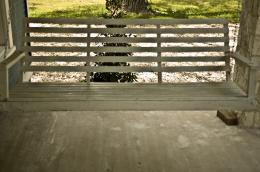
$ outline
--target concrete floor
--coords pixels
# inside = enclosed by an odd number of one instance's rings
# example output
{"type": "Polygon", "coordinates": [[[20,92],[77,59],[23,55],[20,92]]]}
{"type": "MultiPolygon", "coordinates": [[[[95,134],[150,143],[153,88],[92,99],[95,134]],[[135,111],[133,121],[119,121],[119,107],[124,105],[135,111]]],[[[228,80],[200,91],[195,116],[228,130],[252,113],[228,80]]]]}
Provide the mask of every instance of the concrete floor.
{"type": "Polygon", "coordinates": [[[260,130],[255,130],[250,131],[235,127],[229,127],[222,123],[216,116],[216,112],[54,112],[46,113],[0,114],[0,172],[187,172],[260,172],[260,130]]]}

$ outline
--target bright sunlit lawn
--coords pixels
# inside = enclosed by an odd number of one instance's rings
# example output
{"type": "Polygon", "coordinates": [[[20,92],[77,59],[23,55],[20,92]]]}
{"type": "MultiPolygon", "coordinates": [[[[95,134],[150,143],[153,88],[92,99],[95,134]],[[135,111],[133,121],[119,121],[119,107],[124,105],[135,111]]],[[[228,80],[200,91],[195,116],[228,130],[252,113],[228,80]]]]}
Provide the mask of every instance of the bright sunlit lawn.
{"type": "MultiPolygon", "coordinates": [[[[232,22],[238,22],[238,0],[149,0],[150,6],[154,14],[145,15],[129,14],[125,17],[144,18],[224,18],[228,19],[232,22]]],[[[100,17],[106,12],[105,5],[105,0],[28,0],[29,4],[29,17],[64,17],[68,18],[95,17],[100,17]]]]}

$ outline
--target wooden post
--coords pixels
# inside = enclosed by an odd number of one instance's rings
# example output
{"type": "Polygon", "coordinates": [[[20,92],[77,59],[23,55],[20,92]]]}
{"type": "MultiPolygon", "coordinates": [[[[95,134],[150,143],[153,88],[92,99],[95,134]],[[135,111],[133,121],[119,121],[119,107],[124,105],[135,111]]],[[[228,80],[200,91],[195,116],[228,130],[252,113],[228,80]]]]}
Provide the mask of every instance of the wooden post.
{"type": "Polygon", "coordinates": [[[9,55],[13,52],[14,48],[13,42],[12,29],[9,8],[9,4],[8,0],[2,0],[4,1],[0,1],[0,61],[4,60],[9,55]]]}
{"type": "Polygon", "coordinates": [[[256,69],[251,69],[253,68],[249,67],[248,78],[248,98],[253,99],[255,99],[256,93],[255,94],[256,88],[256,69]]]}
{"type": "Polygon", "coordinates": [[[10,16],[11,18],[10,14],[9,1],[7,0],[5,0],[6,17],[7,21],[7,30],[8,40],[8,44],[9,48],[12,48],[13,47],[13,43],[12,28],[11,21],[10,16]]]}
{"type": "Polygon", "coordinates": [[[8,45],[8,48],[12,48],[13,46],[12,28],[11,24],[10,13],[9,4],[8,0],[5,0],[0,2],[0,26],[1,24],[0,33],[1,31],[0,35],[2,36],[0,43],[0,46],[3,42],[7,47],[8,45]],[[6,42],[7,41],[9,42],[6,42]]]}
{"type": "MultiPolygon", "coordinates": [[[[158,61],[157,64],[158,68],[161,68],[162,65],[161,60],[161,52],[157,52],[158,61]]],[[[158,83],[162,83],[162,72],[158,72],[158,83]]],[[[157,39],[160,39],[161,37],[161,35],[159,31],[160,29],[160,25],[157,25],[157,31],[158,31],[157,35],[157,39]]],[[[157,45],[158,48],[161,47],[161,42],[159,41],[158,40],[157,45]]]]}
{"type": "MultiPolygon", "coordinates": [[[[86,66],[89,67],[90,65],[89,57],[90,59],[90,53],[88,49],[87,51],[87,56],[88,62],[87,60],[86,66]]],[[[87,72],[86,74],[86,78],[87,84],[90,84],[90,72],[87,72]]],[[[87,33],[87,38],[88,40],[91,36],[91,34],[89,33],[87,33]]],[[[87,41],[87,48],[90,47],[90,43],[91,42],[87,41]]],[[[87,28],[90,29],[91,25],[89,24],[88,23],[87,28]]]]}
{"type": "MultiPolygon", "coordinates": [[[[27,57],[32,56],[32,53],[26,52],[25,55],[26,57],[21,59],[19,66],[20,64],[20,72],[19,81],[20,83],[27,82],[29,81],[33,73],[34,72],[25,72],[24,69],[25,67],[29,67],[31,64],[31,62],[27,61],[27,57]]],[[[22,40],[23,39],[25,38],[23,37],[30,36],[30,35],[31,34],[26,32],[26,28],[30,27],[29,26],[29,25],[26,20],[25,18],[23,21],[24,25],[23,30],[23,36],[22,40]]],[[[23,46],[30,46],[31,43],[29,42],[24,42],[23,46]]]]}
{"type": "Polygon", "coordinates": [[[1,64],[0,65],[0,101],[6,101],[9,97],[9,83],[8,70],[6,66],[1,64]]]}
{"type": "MultiPolygon", "coordinates": [[[[7,0],[5,0],[0,2],[0,6],[2,6],[2,8],[0,8],[0,17],[2,17],[2,19],[0,23],[2,26],[2,30],[0,30],[0,32],[4,32],[2,33],[0,33],[0,35],[2,35],[5,40],[3,40],[6,47],[7,45],[8,49],[13,49],[14,46],[13,43],[12,28],[10,16],[9,1],[7,0]]],[[[9,97],[9,83],[8,68],[6,65],[2,64],[0,64],[0,101],[6,101],[9,97]]],[[[6,53],[4,58],[7,58],[7,54],[6,53]]]]}
{"type": "MultiPolygon", "coordinates": [[[[230,48],[227,53],[226,51],[225,54],[225,58],[226,74],[226,80],[227,82],[231,80],[231,73],[230,60],[231,56],[230,58],[230,48]]],[[[224,29],[225,27],[228,31],[224,33],[224,37],[226,38],[229,38],[229,33],[229,28],[228,23],[225,23],[224,25],[224,29]]],[[[228,41],[225,41],[224,44],[225,47],[229,47],[229,43],[229,39],[228,40],[228,41]]]]}

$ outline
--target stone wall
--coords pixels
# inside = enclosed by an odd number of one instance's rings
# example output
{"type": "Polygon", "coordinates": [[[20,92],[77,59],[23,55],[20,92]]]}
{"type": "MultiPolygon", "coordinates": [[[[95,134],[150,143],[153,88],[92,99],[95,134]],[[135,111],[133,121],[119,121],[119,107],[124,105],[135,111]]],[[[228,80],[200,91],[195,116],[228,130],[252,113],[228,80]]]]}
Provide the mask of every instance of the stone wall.
{"type": "MultiPolygon", "coordinates": [[[[260,0],[243,0],[242,9],[240,28],[237,51],[239,54],[247,58],[252,61],[260,60],[260,0]]],[[[243,90],[247,91],[248,75],[249,69],[244,64],[236,63],[234,75],[234,80],[243,90]]],[[[248,127],[260,127],[260,112],[240,112],[239,117],[240,125],[248,127]]],[[[260,100],[260,94],[258,90],[259,85],[260,81],[260,70],[257,74],[257,83],[258,81],[256,92],[260,100]]]]}

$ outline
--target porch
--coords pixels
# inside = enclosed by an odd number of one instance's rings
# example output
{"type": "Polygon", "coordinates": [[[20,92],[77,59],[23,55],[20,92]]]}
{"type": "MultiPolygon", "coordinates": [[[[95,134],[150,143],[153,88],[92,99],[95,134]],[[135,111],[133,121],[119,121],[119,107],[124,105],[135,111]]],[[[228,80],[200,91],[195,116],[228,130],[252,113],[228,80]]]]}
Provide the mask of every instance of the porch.
{"type": "Polygon", "coordinates": [[[71,171],[83,172],[87,171],[94,172],[134,172],[138,171],[147,172],[171,171],[186,172],[258,172],[260,168],[259,160],[260,158],[260,135],[259,130],[245,130],[241,128],[233,127],[228,127],[215,117],[215,112],[144,112],[137,111],[127,112],[115,112],[111,111],[105,112],[93,112],[67,112],[11,113],[2,113],[0,116],[0,133],[1,137],[0,142],[0,171],[17,172],[43,171],[54,172],[73,172],[71,171]]]}
{"type": "MultiPolygon", "coordinates": [[[[259,1],[244,1],[245,7],[256,7],[252,9],[243,10],[242,21],[242,29],[238,51],[235,56],[230,56],[227,22],[222,20],[214,20],[222,23],[213,23],[214,27],[221,25],[222,28],[184,28],[167,29],[154,24],[153,28],[126,28],[125,32],[140,32],[147,31],[156,35],[151,38],[94,38],[86,39],[89,35],[99,33],[118,33],[118,28],[106,29],[89,28],[90,23],[83,23],[83,28],[36,28],[32,28],[25,22],[17,16],[19,21],[25,25],[25,31],[20,36],[21,47],[16,43],[18,54],[1,59],[0,78],[0,171],[7,172],[73,172],[86,172],[128,172],[169,172],[173,171],[182,172],[215,172],[258,172],[260,168],[259,162],[260,156],[260,136],[259,129],[248,130],[237,127],[228,127],[215,117],[216,111],[190,112],[184,111],[180,112],[171,110],[242,110],[247,115],[249,111],[255,111],[254,126],[259,127],[260,118],[255,115],[259,109],[259,39],[259,1]],[[89,82],[90,72],[152,72],[158,75],[158,84],[132,84],[116,83],[116,90],[111,83],[102,84],[89,82]],[[24,73],[28,72],[55,72],[72,71],[85,72],[87,79],[86,83],[69,84],[43,83],[31,83],[24,80],[24,73]],[[219,83],[201,83],[175,84],[163,83],[163,72],[191,72],[219,71],[224,73],[224,81],[219,83]],[[146,51],[155,53],[155,55],[146,57],[94,56],[89,54],[96,52],[111,51],[110,47],[89,47],[96,40],[103,42],[109,41],[113,43],[132,40],[135,44],[141,40],[157,45],[153,47],[118,47],[113,50],[120,52],[141,52],[146,51]],[[124,68],[107,66],[91,66],[89,62],[119,62],[153,62],[157,66],[141,67],[125,66],[124,68]],[[216,37],[202,35],[200,38],[193,37],[167,38],[162,36],[164,32],[169,30],[178,34],[193,34],[197,32],[204,34],[222,34],[216,37]],[[31,32],[41,33],[50,35],[83,32],[88,35],[83,38],[45,37],[32,36],[31,32]],[[85,62],[80,66],[47,66],[42,64],[56,61],[75,62],[85,62]],[[173,53],[184,52],[199,52],[203,51],[210,54],[191,56],[164,56],[170,49],[173,53]],[[84,52],[85,56],[71,56],[52,54],[68,51],[73,52],[84,52]],[[236,59],[235,75],[232,83],[230,59],[236,59]],[[65,47],[63,43],[72,42],[76,44],[83,42],[85,46],[65,47]],[[46,46],[41,42],[54,42],[58,42],[62,47],[46,46]],[[185,65],[175,66],[163,66],[165,62],[181,63],[185,65]],[[174,45],[184,42],[188,44],[196,42],[195,46],[174,45]],[[205,65],[185,66],[189,61],[205,65]],[[51,54],[36,55],[33,53],[41,51],[51,54]],[[169,42],[175,44],[170,47],[161,47],[169,42]],[[211,54],[212,51],[221,52],[216,56],[211,54]],[[34,43],[33,47],[27,43],[34,43]],[[145,112],[140,110],[149,110],[145,112]]],[[[197,22],[202,20],[185,20],[185,22],[197,22]]],[[[4,25],[11,25],[6,20],[4,25]]],[[[9,44],[6,48],[13,47],[9,44]]],[[[60,25],[53,23],[55,27],[60,25]]]]}

